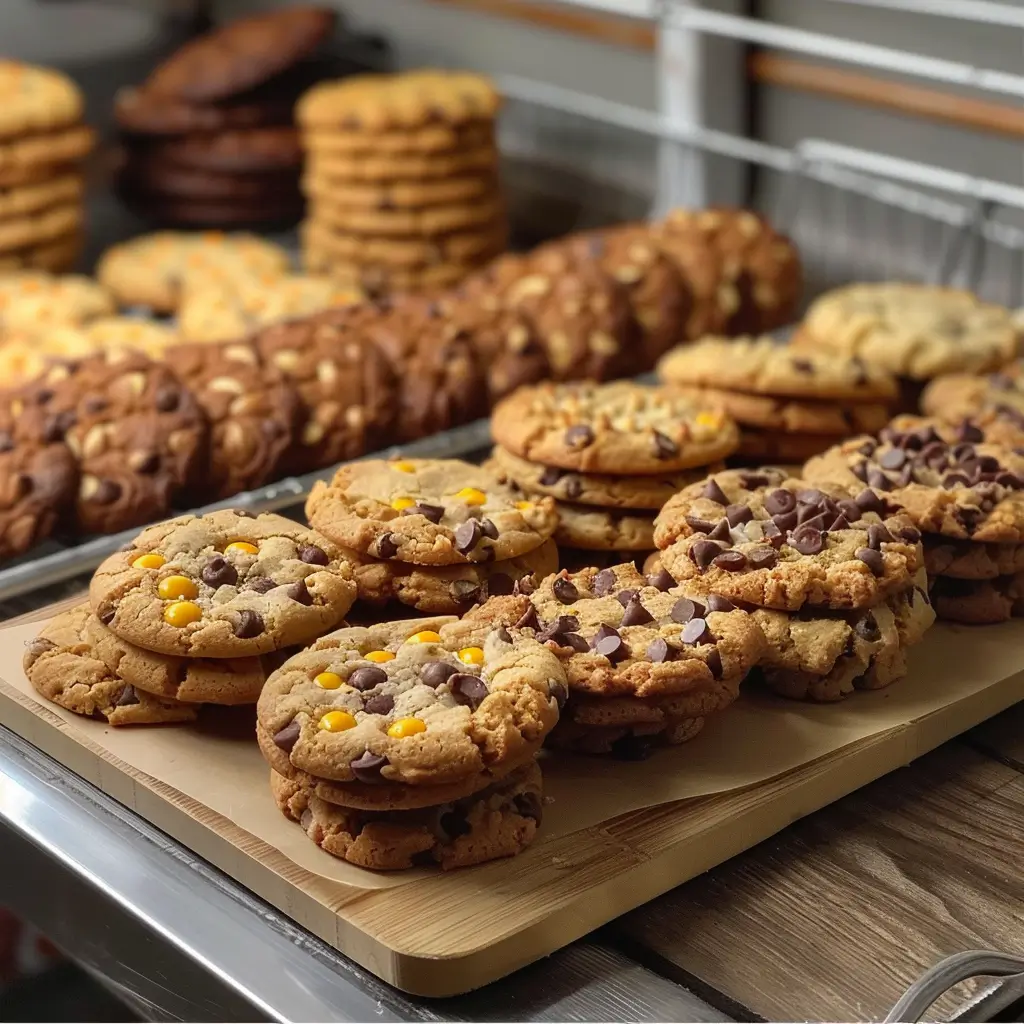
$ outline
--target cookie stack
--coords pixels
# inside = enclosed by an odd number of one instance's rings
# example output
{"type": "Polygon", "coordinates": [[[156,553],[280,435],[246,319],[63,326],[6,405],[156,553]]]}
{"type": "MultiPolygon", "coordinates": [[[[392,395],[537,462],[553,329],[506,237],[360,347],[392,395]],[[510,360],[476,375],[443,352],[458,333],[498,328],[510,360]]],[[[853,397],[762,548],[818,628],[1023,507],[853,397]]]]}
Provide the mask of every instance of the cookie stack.
{"type": "Polygon", "coordinates": [[[349,566],[329,541],[289,520],[268,513],[254,517],[227,509],[201,517],[185,516],[145,529],[129,547],[110,556],[97,570],[90,585],[89,601],[53,618],[29,645],[23,661],[29,681],[48,699],[72,712],[102,719],[113,726],[191,721],[201,704],[255,704],[267,677],[291,646],[305,644],[338,624],[356,596],[349,566]]]}
{"type": "Polygon", "coordinates": [[[1004,444],[1013,423],[995,422],[991,434],[968,419],[953,427],[936,420],[907,416],[897,418],[875,438],[859,436],[808,462],[804,476],[811,481],[829,481],[851,490],[866,483],[900,506],[923,534],[925,558],[934,606],[940,618],[972,624],[996,623],[1024,613],[1024,456],[1004,444]]]}
{"type": "Polygon", "coordinates": [[[318,85],[304,95],[296,109],[307,159],[303,182],[309,210],[301,231],[305,266],[314,273],[323,272],[377,294],[448,287],[504,249],[507,236],[506,212],[497,173],[498,156],[494,121],[501,101],[491,82],[476,74],[427,70],[395,75],[366,75],[318,85]]]}
{"type": "Polygon", "coordinates": [[[893,376],[856,356],[789,348],[768,337],[738,339],[710,338],[693,345],[677,347],[662,358],[657,367],[662,380],[701,401],[721,407],[741,426],[741,441],[734,458],[739,464],[756,465],[767,463],[799,464],[853,434],[878,431],[888,421],[898,390],[893,376]]]}
{"type": "Polygon", "coordinates": [[[82,162],[94,148],[94,132],[82,123],[83,99],[78,87],[59,71],[0,59],[0,271],[27,269],[58,271],[70,269],[78,259],[82,243],[84,186],[82,162]]]}
{"type": "Polygon", "coordinates": [[[921,534],[906,514],[890,514],[884,487],[845,487],[788,478],[782,469],[766,468],[720,472],[679,492],[658,514],[655,533],[661,566],[707,608],[737,606],[749,609],[767,641],[758,663],[767,686],[786,697],[820,701],[837,701],[857,689],[885,687],[906,674],[906,649],[919,641],[935,617],[926,590],[921,534]]]}
{"type": "Polygon", "coordinates": [[[1022,329],[1015,314],[1007,308],[982,302],[971,292],[926,285],[885,283],[852,285],[825,294],[813,303],[792,342],[805,350],[833,352],[861,357],[867,364],[885,370],[899,378],[902,389],[900,410],[916,413],[921,392],[927,382],[940,375],[958,373],[976,374],[994,371],[1018,355],[1022,329]]]}
{"type": "Polygon", "coordinates": [[[553,499],[544,497],[528,500],[480,467],[457,460],[404,459],[396,461],[368,460],[341,467],[329,483],[316,482],[305,507],[311,524],[349,552],[355,571],[360,601],[377,607],[392,602],[427,613],[461,613],[493,594],[507,594],[533,577],[539,578],[558,569],[557,552],[551,538],[557,523],[553,499]]]}
{"type": "Polygon", "coordinates": [[[426,618],[339,629],[288,661],[268,680],[258,703],[257,739],[271,769],[271,789],[280,809],[326,852],[362,867],[386,871],[436,863],[445,869],[467,866],[517,854],[533,840],[542,816],[543,798],[536,752],[555,723],[567,688],[560,660],[535,639],[481,623],[471,633],[451,618],[426,618]]]}
{"type": "Polygon", "coordinates": [[[234,20],[187,43],[156,68],[141,86],[123,90],[116,99],[115,115],[123,136],[124,161],[119,180],[121,195],[137,212],[165,224],[199,227],[291,224],[298,219],[302,206],[298,183],[303,154],[291,119],[295,99],[311,83],[312,56],[334,31],[336,15],[330,7],[297,6],[234,20]]]}
{"type": "Polygon", "coordinates": [[[519,389],[495,407],[490,424],[496,445],[487,468],[521,497],[531,501],[556,499],[559,522],[555,535],[562,566],[592,566],[599,560],[607,564],[644,558],[654,548],[654,516],[670,496],[706,474],[709,467],[735,450],[740,435],[732,420],[716,408],[670,390],[626,382],[604,384],[545,383],[519,389]]]}

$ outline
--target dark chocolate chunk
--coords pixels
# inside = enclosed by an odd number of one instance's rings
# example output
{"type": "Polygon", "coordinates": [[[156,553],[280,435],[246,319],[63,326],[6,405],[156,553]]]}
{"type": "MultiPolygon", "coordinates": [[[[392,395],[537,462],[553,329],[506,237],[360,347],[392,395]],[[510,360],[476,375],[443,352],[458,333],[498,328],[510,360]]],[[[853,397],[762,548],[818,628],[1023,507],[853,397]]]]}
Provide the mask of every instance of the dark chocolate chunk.
{"type": "Polygon", "coordinates": [[[159,455],[151,452],[143,455],[139,458],[133,455],[131,463],[136,472],[147,475],[154,473],[159,469],[161,462],[159,455]]]}
{"type": "Polygon", "coordinates": [[[285,589],[285,594],[289,599],[306,606],[312,605],[313,598],[308,589],[304,580],[301,580],[288,585],[285,589]]]}
{"type": "Polygon", "coordinates": [[[720,595],[712,594],[707,597],[707,612],[728,612],[736,610],[736,605],[728,599],[720,595]]]}
{"type": "Polygon", "coordinates": [[[585,638],[579,633],[570,631],[558,634],[554,639],[558,642],[559,646],[569,647],[578,653],[586,653],[590,648],[585,638]]]}
{"type": "Polygon", "coordinates": [[[862,547],[855,550],[855,557],[866,565],[875,576],[882,576],[885,570],[883,557],[880,551],[870,548],[866,548],[862,547]]]}
{"type": "Polygon", "coordinates": [[[452,694],[457,703],[466,705],[475,710],[489,694],[487,686],[479,677],[466,673],[457,673],[448,680],[452,694]]]}
{"type": "MultiPolygon", "coordinates": [[[[455,675],[458,671],[457,667],[443,661],[428,661],[420,668],[420,680],[426,685],[435,689],[447,681],[451,675],[455,675]]],[[[370,670],[360,669],[356,672],[365,671],[382,672],[377,668],[370,670]]],[[[375,681],[370,685],[376,685],[375,681]]],[[[364,687],[356,687],[361,689],[364,687]]]]}
{"type": "Polygon", "coordinates": [[[657,572],[648,577],[649,584],[662,592],[667,591],[676,585],[676,581],[666,569],[660,568],[657,572]]]}
{"type": "Polygon", "coordinates": [[[715,679],[721,679],[723,674],[723,666],[720,653],[717,647],[709,652],[705,663],[715,679]]]}
{"type": "Polygon", "coordinates": [[[656,741],[650,735],[638,735],[630,733],[614,741],[611,747],[611,755],[618,760],[637,762],[648,759],[654,751],[656,741]]]}
{"type": "Polygon", "coordinates": [[[614,572],[609,569],[604,569],[597,573],[594,579],[594,591],[597,596],[605,596],[611,592],[617,585],[617,580],[614,572]]]}
{"type": "Polygon", "coordinates": [[[300,727],[298,722],[293,719],[290,723],[274,734],[273,741],[279,748],[288,753],[292,750],[300,735],[300,727]]]}
{"type": "Polygon", "coordinates": [[[886,512],[886,505],[883,499],[872,490],[865,488],[854,499],[855,503],[863,513],[874,513],[880,516],[884,516],[886,512]]]}
{"type": "Polygon", "coordinates": [[[568,689],[565,684],[557,681],[549,682],[549,693],[554,699],[559,710],[563,708],[568,698],[568,689]]]}
{"type": "Polygon", "coordinates": [[[267,577],[258,576],[249,578],[245,582],[244,589],[263,594],[268,592],[277,586],[274,580],[267,577]]]}
{"type": "Polygon", "coordinates": [[[796,497],[792,492],[784,489],[776,489],[766,496],[764,500],[764,506],[766,511],[771,515],[783,514],[793,511],[796,506],[796,497]]]}
{"type": "Polygon", "coordinates": [[[527,609],[514,624],[514,628],[520,629],[527,628],[532,628],[537,629],[540,625],[535,607],[531,604],[527,609]]]}
{"type": "Polygon", "coordinates": [[[713,477],[710,477],[704,487],[701,493],[702,497],[706,498],[721,505],[726,506],[730,504],[729,499],[722,490],[713,477]]]}
{"type": "Polygon", "coordinates": [[[964,420],[957,429],[957,437],[960,442],[977,443],[982,443],[985,436],[982,430],[968,420],[964,420]]]}
{"type": "Polygon", "coordinates": [[[398,546],[391,533],[386,533],[380,537],[377,543],[377,556],[384,559],[389,559],[394,557],[398,550],[398,546]]]}
{"type": "Polygon", "coordinates": [[[880,550],[882,543],[888,543],[893,541],[893,537],[884,525],[876,524],[871,524],[868,529],[868,546],[876,551],[880,550]]]}
{"type": "Polygon", "coordinates": [[[155,405],[158,411],[163,412],[172,412],[178,408],[180,401],[180,392],[176,389],[168,387],[164,387],[159,390],[155,398],[155,405]]]}
{"type": "Polygon", "coordinates": [[[513,639],[507,628],[504,626],[499,626],[497,630],[495,630],[495,634],[500,641],[506,643],[512,643],[513,639]]]}
{"type": "Polygon", "coordinates": [[[417,503],[404,510],[403,515],[421,515],[435,525],[439,523],[444,514],[444,507],[426,503],[417,503]]]}
{"type": "Polygon", "coordinates": [[[347,684],[360,691],[367,691],[387,681],[387,673],[382,669],[374,665],[357,667],[347,678],[347,684]]]}
{"type": "Polygon", "coordinates": [[[134,687],[130,685],[126,685],[123,690],[116,703],[117,707],[131,706],[141,703],[134,687]]]}
{"type": "Polygon", "coordinates": [[[749,552],[747,558],[752,569],[766,569],[774,567],[777,564],[778,558],[777,552],[771,547],[758,547],[749,552]]]}
{"type": "Polygon", "coordinates": [[[576,587],[570,580],[563,578],[557,578],[552,585],[552,591],[555,597],[560,603],[567,604],[571,604],[575,602],[579,599],[579,593],[576,587]]]}
{"type": "Polygon", "coordinates": [[[454,533],[454,537],[456,549],[462,554],[466,554],[473,550],[481,538],[482,532],[479,522],[474,519],[468,519],[457,527],[454,533]]]}
{"type": "Polygon", "coordinates": [[[237,583],[238,576],[237,571],[231,563],[221,556],[217,555],[210,559],[201,572],[201,577],[206,584],[215,588],[226,585],[233,586],[237,583]]]}
{"type": "Polygon", "coordinates": [[[714,529],[716,524],[708,520],[693,516],[687,515],[685,518],[686,523],[694,533],[708,534],[714,529]]]}
{"type": "Polygon", "coordinates": [[[701,618],[693,618],[685,625],[681,633],[681,639],[683,643],[691,646],[714,643],[715,641],[710,629],[705,619],[701,618]]]}
{"type": "Polygon", "coordinates": [[[483,536],[493,540],[498,538],[499,534],[499,530],[491,520],[485,518],[480,520],[479,519],[480,528],[483,536]]]}
{"type": "Polygon", "coordinates": [[[254,638],[264,632],[265,628],[262,616],[257,612],[247,609],[239,611],[233,634],[238,638],[243,639],[254,638]]]}
{"type": "Polygon", "coordinates": [[[784,540],[784,534],[777,524],[773,521],[768,521],[762,525],[762,529],[763,537],[776,549],[780,548],[784,540]]]}
{"type": "Polygon", "coordinates": [[[619,604],[625,608],[632,600],[638,596],[640,590],[633,588],[627,588],[617,593],[615,597],[619,604]]]}
{"type": "Polygon", "coordinates": [[[615,634],[602,637],[594,647],[595,652],[605,657],[613,664],[628,658],[630,653],[628,647],[619,636],[615,634]]]}
{"type": "Polygon", "coordinates": [[[366,701],[364,705],[364,710],[370,714],[385,715],[390,713],[394,707],[394,697],[389,694],[377,694],[366,701]]]}
{"type": "Polygon", "coordinates": [[[789,543],[801,554],[810,556],[821,552],[826,546],[825,536],[822,531],[814,527],[799,526],[789,535],[789,543]]]}
{"type": "Polygon", "coordinates": [[[564,436],[564,442],[570,449],[579,450],[587,447],[594,442],[595,438],[594,432],[590,426],[586,424],[575,424],[566,430],[564,436]]]}
{"type": "Polygon", "coordinates": [[[718,541],[731,542],[732,537],[728,520],[722,518],[717,524],[711,532],[707,535],[710,540],[718,541]]]}
{"type": "Polygon", "coordinates": [[[672,620],[680,624],[684,624],[696,617],[703,618],[705,610],[701,603],[685,597],[679,599],[673,606],[670,612],[670,616],[672,620]]]}
{"type": "Polygon", "coordinates": [[[542,799],[538,793],[528,791],[516,795],[513,800],[516,809],[520,816],[539,823],[542,817],[542,799]]]}
{"type": "Polygon", "coordinates": [[[749,506],[738,502],[727,507],[726,512],[726,518],[730,526],[734,527],[753,520],[753,513],[749,506]]]}
{"type": "Polygon", "coordinates": [[[748,567],[748,560],[745,554],[739,551],[732,550],[723,552],[714,558],[712,564],[716,567],[726,571],[734,573],[746,571],[748,567]]]}
{"type": "Polygon", "coordinates": [[[652,436],[653,446],[653,450],[656,458],[661,459],[666,459],[671,458],[677,454],[679,450],[678,445],[669,437],[657,430],[653,430],[652,436]]]}
{"type": "Polygon", "coordinates": [[[546,487],[552,487],[561,479],[565,471],[555,467],[545,467],[539,479],[539,484],[546,487]]]}
{"type": "Polygon", "coordinates": [[[710,540],[700,540],[693,544],[689,552],[689,556],[703,573],[708,568],[712,562],[722,551],[721,546],[715,542],[710,540]]]}
{"type": "Polygon", "coordinates": [[[352,760],[349,766],[356,780],[365,784],[380,784],[383,780],[381,773],[382,768],[390,764],[387,756],[375,754],[366,749],[358,758],[352,760]]]}
{"type": "Polygon", "coordinates": [[[901,539],[908,543],[915,544],[921,540],[921,532],[913,527],[902,527],[897,532],[901,539]]]}
{"type": "Polygon", "coordinates": [[[665,639],[659,637],[651,642],[648,646],[645,653],[648,660],[655,663],[667,662],[671,656],[671,648],[665,639]]]}
{"type": "Polygon", "coordinates": [[[112,606],[108,608],[101,608],[98,613],[98,617],[102,624],[107,625],[114,619],[116,611],[112,606]]]}
{"type": "Polygon", "coordinates": [[[951,489],[970,486],[970,479],[965,473],[957,472],[953,472],[945,475],[941,481],[941,486],[945,489],[951,489]]]}
{"type": "Polygon", "coordinates": [[[890,470],[896,470],[902,467],[906,461],[908,457],[905,451],[900,448],[893,448],[883,453],[878,460],[879,464],[885,469],[890,470]]]}
{"type": "Polygon", "coordinates": [[[875,642],[880,638],[881,633],[876,620],[873,614],[868,612],[865,616],[857,621],[854,626],[854,632],[863,639],[869,642],[875,642]]]}
{"type": "Polygon", "coordinates": [[[566,481],[565,486],[566,496],[571,500],[579,498],[582,493],[583,487],[579,478],[575,476],[571,476],[566,481]]]}
{"type": "Polygon", "coordinates": [[[643,624],[652,621],[653,617],[643,605],[639,597],[635,597],[626,605],[621,622],[621,626],[631,626],[643,624]]]}
{"type": "Polygon", "coordinates": [[[739,480],[742,486],[746,489],[751,490],[762,487],[768,486],[771,481],[770,477],[764,473],[748,472],[739,474],[739,480]]]}
{"type": "Polygon", "coordinates": [[[852,464],[849,469],[853,475],[862,482],[868,482],[868,464],[866,460],[862,460],[852,464]]]}
{"type": "Polygon", "coordinates": [[[308,564],[322,566],[326,566],[329,562],[329,558],[326,552],[321,548],[315,545],[307,545],[300,548],[298,555],[299,559],[308,564]]]}
{"type": "Polygon", "coordinates": [[[838,510],[850,524],[859,521],[862,515],[862,510],[853,499],[842,499],[836,503],[838,510]]]}
{"type": "Polygon", "coordinates": [[[771,520],[774,525],[784,534],[796,528],[798,524],[798,512],[795,510],[790,512],[776,515],[771,520]]]}

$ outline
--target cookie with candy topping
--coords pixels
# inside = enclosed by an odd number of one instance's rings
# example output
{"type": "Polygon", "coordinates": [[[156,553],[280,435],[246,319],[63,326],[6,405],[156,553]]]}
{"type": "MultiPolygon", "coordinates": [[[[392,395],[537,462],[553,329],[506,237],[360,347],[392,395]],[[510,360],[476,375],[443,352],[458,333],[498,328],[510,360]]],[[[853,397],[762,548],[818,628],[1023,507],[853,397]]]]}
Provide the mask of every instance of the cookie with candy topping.
{"type": "Polygon", "coordinates": [[[713,475],[703,484],[690,486],[667,503],[656,520],[655,539],[662,551],[661,564],[679,580],[689,580],[699,589],[758,606],[794,611],[807,604],[836,608],[870,607],[891,594],[907,588],[923,561],[919,532],[906,517],[892,512],[885,498],[863,485],[854,497],[842,489],[827,492],[800,480],[787,479],[784,470],[766,468],[752,471],[737,470],[713,475]]]}
{"type": "Polygon", "coordinates": [[[436,787],[447,786],[471,792],[490,784],[493,779],[530,759],[556,722],[565,691],[565,676],[558,658],[538,642],[489,625],[475,632],[468,643],[462,631],[448,632],[453,620],[435,617],[340,629],[291,659],[268,680],[257,706],[262,745],[271,740],[270,762],[276,769],[284,753],[290,766],[321,780],[334,780],[334,799],[374,800],[373,787],[391,787],[378,801],[407,806],[438,804],[436,787]]]}
{"type": "Polygon", "coordinates": [[[117,636],[149,651],[190,657],[235,658],[269,653],[290,646],[307,643],[339,624],[357,595],[350,564],[329,540],[295,522],[273,514],[250,515],[239,510],[220,510],[201,516],[186,515],[145,529],[130,546],[113,554],[98,567],[90,586],[90,601],[97,618],[117,636]]]}
{"type": "Polygon", "coordinates": [[[663,474],[707,464],[732,453],[740,441],[735,423],[715,408],[662,388],[654,388],[631,382],[621,381],[608,384],[580,383],[545,383],[519,389],[493,409],[491,425],[493,437],[504,449],[528,461],[588,473],[627,475],[663,474]]]}
{"type": "Polygon", "coordinates": [[[524,501],[521,495],[479,467],[458,460],[412,459],[394,461],[368,460],[340,467],[330,482],[317,481],[307,501],[306,511],[312,526],[337,543],[375,558],[425,565],[452,565],[514,558],[538,547],[553,534],[558,520],[553,500],[544,496],[524,501]]]}
{"type": "Polygon", "coordinates": [[[900,505],[920,530],[953,538],[987,542],[1019,544],[1024,540],[1024,457],[1012,450],[989,442],[985,431],[970,422],[953,428],[928,419],[901,417],[880,433],[878,440],[868,437],[853,438],[808,461],[803,471],[806,479],[817,484],[828,483],[852,491],[866,484],[900,505]]]}

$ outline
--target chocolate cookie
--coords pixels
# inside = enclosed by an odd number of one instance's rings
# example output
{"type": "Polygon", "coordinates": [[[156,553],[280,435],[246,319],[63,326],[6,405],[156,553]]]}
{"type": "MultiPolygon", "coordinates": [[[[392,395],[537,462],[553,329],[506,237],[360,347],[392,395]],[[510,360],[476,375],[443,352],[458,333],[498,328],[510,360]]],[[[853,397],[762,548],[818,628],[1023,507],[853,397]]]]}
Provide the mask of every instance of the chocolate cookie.
{"type": "Polygon", "coordinates": [[[200,203],[218,201],[253,204],[265,199],[270,203],[278,204],[286,197],[294,204],[301,202],[293,174],[279,173],[257,174],[195,170],[145,158],[131,160],[122,173],[120,180],[131,193],[158,204],[163,200],[180,201],[194,200],[200,203]]]}
{"type": "Polygon", "coordinates": [[[137,87],[122,87],[114,96],[114,112],[118,127],[124,132],[140,135],[217,137],[218,133],[289,125],[293,103],[290,97],[258,99],[248,98],[215,104],[193,104],[137,87]]]}
{"type": "Polygon", "coordinates": [[[220,510],[201,516],[184,516],[147,528],[135,540],[131,548],[114,553],[99,566],[90,585],[90,600],[95,614],[114,634],[144,649],[166,654],[195,657],[230,658],[264,654],[309,641],[340,623],[356,596],[351,567],[331,542],[294,522],[272,514],[253,516],[234,510],[220,510]]]}
{"type": "Polygon", "coordinates": [[[150,151],[153,160],[193,169],[224,173],[282,172],[293,171],[302,165],[303,149],[296,129],[289,126],[229,130],[213,135],[201,135],[166,141],[153,146],[150,151]]]}

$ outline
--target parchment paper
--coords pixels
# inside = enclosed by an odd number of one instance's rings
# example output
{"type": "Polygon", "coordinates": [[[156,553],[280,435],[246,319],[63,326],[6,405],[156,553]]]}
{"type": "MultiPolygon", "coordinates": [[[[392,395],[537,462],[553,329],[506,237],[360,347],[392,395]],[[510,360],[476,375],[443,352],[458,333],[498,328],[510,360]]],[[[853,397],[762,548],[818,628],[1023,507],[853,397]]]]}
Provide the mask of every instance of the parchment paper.
{"type": "MultiPolygon", "coordinates": [[[[542,757],[546,793],[550,798],[541,834],[554,837],[592,826],[640,808],[749,787],[860,742],[962,704],[974,717],[964,722],[964,729],[1024,695],[1024,620],[996,626],[971,628],[938,623],[912,652],[910,676],[884,690],[859,693],[836,705],[811,705],[751,692],[725,713],[713,717],[703,732],[689,744],[656,752],[648,761],[635,763],[551,753],[542,757]],[[983,698],[988,690],[1000,701],[987,708],[983,698]],[[1016,696],[1006,700],[1006,686],[1016,686],[1016,696]]],[[[363,889],[399,885],[423,875],[422,871],[379,874],[354,867],[323,852],[279,812],[269,793],[268,769],[255,744],[253,708],[204,709],[204,717],[194,725],[113,729],[104,723],[76,716],[44,701],[31,687],[20,668],[24,644],[42,628],[39,622],[0,630],[0,691],[15,689],[19,700],[49,709],[74,736],[84,737],[142,772],[202,804],[273,847],[301,867],[329,879],[363,889]]],[[[917,754],[908,739],[907,761],[917,754]]]]}

